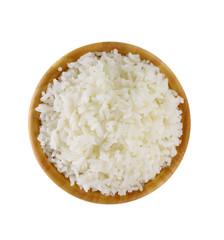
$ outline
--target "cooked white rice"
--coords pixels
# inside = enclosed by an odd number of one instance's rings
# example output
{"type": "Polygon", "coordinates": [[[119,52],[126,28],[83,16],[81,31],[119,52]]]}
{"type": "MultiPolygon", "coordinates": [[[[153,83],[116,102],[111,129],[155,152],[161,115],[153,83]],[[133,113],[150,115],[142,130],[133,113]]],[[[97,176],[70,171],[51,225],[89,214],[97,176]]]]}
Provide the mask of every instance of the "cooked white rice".
{"type": "Polygon", "coordinates": [[[120,55],[116,49],[109,53],[103,52],[87,53],[75,62],[69,63],[67,71],[62,72],[61,76],[48,85],[47,92],[42,92],[41,103],[36,109],[40,114],[41,125],[38,139],[48,158],[65,177],[70,179],[71,185],[78,184],[81,189],[94,191],[99,190],[102,194],[111,195],[117,194],[122,195],[137,190],[142,190],[145,183],[154,178],[162,169],[170,164],[172,159],[177,153],[176,148],[181,142],[179,138],[182,134],[181,111],[177,106],[184,101],[174,90],[170,90],[168,86],[168,79],[161,73],[158,68],[148,61],[141,61],[139,55],[134,55],[130,53],[126,56],[120,55]]]}

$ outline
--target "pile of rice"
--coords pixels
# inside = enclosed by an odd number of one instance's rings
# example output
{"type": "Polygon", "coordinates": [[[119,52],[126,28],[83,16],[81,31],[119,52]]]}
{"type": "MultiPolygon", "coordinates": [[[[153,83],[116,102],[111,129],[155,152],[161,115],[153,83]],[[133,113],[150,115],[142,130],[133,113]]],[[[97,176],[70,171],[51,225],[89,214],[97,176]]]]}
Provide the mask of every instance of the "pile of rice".
{"type": "Polygon", "coordinates": [[[44,152],[59,171],[70,179],[71,185],[78,184],[81,189],[95,191],[99,190],[102,194],[109,195],[119,194],[124,195],[128,192],[142,190],[145,183],[152,179],[165,167],[170,165],[172,159],[177,153],[176,148],[181,142],[179,138],[182,134],[181,111],[177,106],[184,101],[176,92],[168,88],[168,79],[161,73],[158,68],[148,61],[141,61],[139,55],[134,55],[130,53],[126,56],[120,55],[116,49],[108,53],[104,52],[87,53],[74,62],[68,64],[68,70],[63,72],[58,79],[54,79],[52,84],[48,85],[46,92],[42,92],[41,103],[36,109],[40,114],[41,125],[38,139],[44,152]]]}

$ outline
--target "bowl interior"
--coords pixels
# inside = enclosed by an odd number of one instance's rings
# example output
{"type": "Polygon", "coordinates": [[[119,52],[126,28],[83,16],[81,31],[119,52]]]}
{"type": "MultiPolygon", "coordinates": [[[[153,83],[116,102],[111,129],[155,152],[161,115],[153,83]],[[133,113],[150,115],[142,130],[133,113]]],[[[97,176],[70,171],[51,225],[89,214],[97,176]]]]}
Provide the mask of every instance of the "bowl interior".
{"type": "Polygon", "coordinates": [[[38,162],[47,175],[61,188],[72,195],[84,200],[91,202],[109,204],[128,202],[142,197],[150,193],[167,181],[177,168],[183,157],[187,147],[190,131],[190,114],[188,102],[184,91],[177,78],[164,62],[149,52],[139,47],[128,44],[116,42],[103,42],[88,45],[77,49],[67,54],[60,59],[52,66],[49,69],[42,78],[36,88],[31,101],[29,112],[29,133],[32,147],[38,162]],[[144,185],[143,191],[134,191],[123,196],[117,194],[114,196],[104,196],[98,191],[94,192],[90,191],[86,192],[80,189],[78,185],[70,186],[70,181],[63,174],[58,172],[54,165],[48,161],[47,157],[43,152],[39,142],[37,139],[39,132],[39,127],[41,123],[39,119],[39,113],[34,110],[39,105],[42,91],[46,91],[47,85],[60,75],[62,73],[58,69],[60,66],[64,72],[68,68],[67,63],[76,61],[81,56],[88,52],[100,51],[110,51],[116,48],[120,54],[125,55],[130,52],[134,54],[139,54],[142,60],[148,60],[158,67],[159,67],[161,72],[165,74],[169,81],[169,87],[177,92],[184,100],[184,104],[180,104],[179,107],[182,111],[183,134],[181,138],[182,142],[177,148],[177,155],[172,160],[170,166],[163,169],[155,178],[144,185]]]}

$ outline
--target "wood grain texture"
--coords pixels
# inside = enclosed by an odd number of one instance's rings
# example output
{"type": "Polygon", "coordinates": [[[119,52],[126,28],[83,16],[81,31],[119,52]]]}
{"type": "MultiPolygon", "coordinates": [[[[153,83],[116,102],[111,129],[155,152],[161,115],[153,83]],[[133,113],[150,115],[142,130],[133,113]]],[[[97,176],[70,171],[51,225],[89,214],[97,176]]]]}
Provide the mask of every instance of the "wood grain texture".
{"type": "Polygon", "coordinates": [[[29,134],[32,147],[38,162],[47,175],[51,178],[51,180],[64,190],[72,195],[84,200],[95,203],[112,204],[128,202],[142,197],[152,192],[166,182],[174,172],[176,170],[182,159],[186,150],[188,144],[190,132],[190,112],[188,102],[184,90],[176,77],[166,64],[164,63],[158,58],[149,52],[139,47],[128,44],[117,42],[102,42],[84,46],[73,51],[67,54],[57,61],[44,75],[36,88],[31,101],[29,112],[29,134]],[[155,178],[144,185],[143,191],[133,191],[132,193],[128,193],[124,196],[120,196],[117,194],[114,196],[104,196],[98,191],[96,192],[80,190],[78,185],[70,186],[70,181],[63,174],[59,173],[52,163],[49,162],[46,155],[42,151],[39,141],[37,139],[39,132],[40,121],[39,118],[39,113],[34,110],[40,103],[41,93],[46,90],[48,83],[52,82],[54,78],[57,78],[62,73],[57,70],[61,66],[63,71],[68,70],[67,63],[76,61],[81,56],[88,52],[101,51],[110,51],[116,48],[122,54],[124,55],[130,52],[134,54],[139,54],[142,60],[149,60],[155,65],[159,67],[161,72],[165,74],[169,81],[169,87],[177,92],[184,99],[184,103],[179,106],[182,111],[183,134],[181,138],[182,142],[177,148],[177,155],[173,158],[170,166],[163,169],[155,178]]]}

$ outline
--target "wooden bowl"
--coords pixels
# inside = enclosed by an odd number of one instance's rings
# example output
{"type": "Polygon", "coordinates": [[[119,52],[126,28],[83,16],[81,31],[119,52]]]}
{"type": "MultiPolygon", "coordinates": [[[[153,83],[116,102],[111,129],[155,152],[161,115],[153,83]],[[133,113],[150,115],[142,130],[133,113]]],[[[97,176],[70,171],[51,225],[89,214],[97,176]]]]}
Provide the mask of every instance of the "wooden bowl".
{"type": "Polygon", "coordinates": [[[128,44],[117,42],[102,42],[81,47],[65,55],[54,64],[49,69],[42,78],[36,88],[31,101],[29,112],[29,134],[33,150],[38,162],[47,175],[51,178],[51,180],[64,190],[74,196],[87,201],[96,203],[111,204],[128,202],[142,197],[152,192],[166,182],[174,172],[176,170],[182,159],[186,150],[188,143],[190,131],[190,114],[188,102],[184,90],[176,77],[166,64],[165,64],[158,58],[149,52],[139,47],[128,44]],[[172,160],[170,166],[165,168],[156,176],[154,180],[151,180],[144,185],[143,191],[134,191],[123,196],[117,194],[114,196],[104,196],[98,191],[96,192],[80,190],[79,185],[70,186],[70,181],[63,174],[58,172],[54,165],[48,161],[47,157],[43,152],[39,142],[37,139],[39,132],[39,127],[41,123],[39,119],[39,113],[34,110],[40,103],[41,93],[46,90],[48,84],[51,82],[62,73],[57,70],[60,66],[64,72],[68,68],[67,63],[76,61],[81,56],[88,52],[101,51],[110,51],[116,48],[122,54],[124,55],[130,52],[134,54],[139,54],[142,60],[148,60],[160,68],[160,71],[165,74],[169,81],[169,87],[175,90],[184,99],[184,103],[179,106],[182,111],[183,134],[181,138],[182,142],[177,148],[177,155],[172,160]]]}

